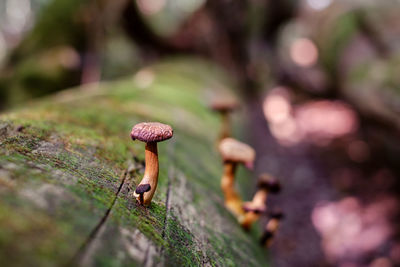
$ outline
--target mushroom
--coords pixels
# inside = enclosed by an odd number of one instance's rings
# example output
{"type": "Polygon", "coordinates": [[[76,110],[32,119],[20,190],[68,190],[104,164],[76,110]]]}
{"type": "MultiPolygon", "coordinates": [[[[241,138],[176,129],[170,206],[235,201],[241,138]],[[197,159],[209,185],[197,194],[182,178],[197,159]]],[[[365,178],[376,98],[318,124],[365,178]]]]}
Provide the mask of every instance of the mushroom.
{"type": "Polygon", "coordinates": [[[142,206],[144,202],[144,200],[143,194],[146,192],[150,191],[151,187],[150,184],[141,184],[139,185],[138,185],[135,191],[136,194],[139,194],[139,202],[142,206]]]}
{"type": "Polygon", "coordinates": [[[157,142],[160,142],[169,139],[173,136],[173,129],[168,125],[156,122],[144,122],[136,125],[132,128],[131,135],[132,140],[139,140],[146,143],[145,150],[145,172],[143,178],[137,187],[135,191],[134,195],[140,203],[142,205],[147,206],[150,204],[157,186],[158,178],[159,166],[158,161],[157,142]],[[150,185],[149,186],[148,191],[142,191],[147,188],[146,184],[150,185]]]}
{"type": "Polygon", "coordinates": [[[272,240],[279,226],[280,222],[283,218],[284,216],[282,212],[280,211],[275,211],[270,213],[270,219],[267,223],[265,227],[265,230],[260,240],[260,243],[265,246],[268,247],[272,244],[272,240]]]}
{"type": "Polygon", "coordinates": [[[247,212],[241,224],[244,229],[249,230],[251,226],[254,222],[258,220],[261,214],[266,212],[267,209],[266,202],[269,192],[274,194],[279,193],[281,188],[280,184],[277,179],[267,174],[261,174],[258,180],[257,187],[258,189],[251,202],[245,202],[243,205],[243,209],[247,212]]]}
{"type": "Polygon", "coordinates": [[[221,187],[224,194],[225,200],[225,204],[226,208],[234,214],[240,222],[245,214],[245,213],[242,207],[242,201],[239,195],[236,191],[234,187],[234,180],[236,168],[238,163],[243,163],[246,167],[252,168],[255,157],[255,150],[248,145],[238,141],[232,138],[224,138],[220,143],[218,147],[224,162],[224,172],[221,181],[221,187]]]}
{"type": "Polygon", "coordinates": [[[234,98],[230,97],[231,98],[222,98],[214,99],[212,103],[211,104],[211,109],[217,112],[221,115],[222,121],[222,125],[221,127],[219,141],[220,141],[225,138],[230,137],[231,133],[231,125],[229,115],[231,112],[239,107],[238,103],[234,98]]]}

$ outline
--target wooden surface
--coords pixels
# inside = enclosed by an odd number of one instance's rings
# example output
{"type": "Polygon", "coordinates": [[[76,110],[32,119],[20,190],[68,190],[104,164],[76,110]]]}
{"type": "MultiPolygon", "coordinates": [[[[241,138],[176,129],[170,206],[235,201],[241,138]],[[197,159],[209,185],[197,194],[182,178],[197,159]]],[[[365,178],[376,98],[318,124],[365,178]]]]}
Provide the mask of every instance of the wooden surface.
{"type": "MultiPolygon", "coordinates": [[[[180,61],[157,65],[142,71],[135,76],[118,81],[101,84],[97,89],[92,87],[71,89],[4,114],[0,118],[0,261],[3,266],[128,266],[267,266],[266,251],[259,246],[256,234],[243,232],[232,216],[224,209],[222,195],[219,185],[222,171],[221,161],[214,148],[220,122],[218,117],[207,108],[208,101],[217,94],[227,94],[228,90],[220,89],[225,81],[215,78],[222,75],[214,67],[194,61],[180,61]],[[129,135],[132,125],[142,121],[158,121],[172,125],[175,137],[159,144],[160,168],[159,184],[152,205],[147,209],[138,206],[131,194],[142,176],[144,168],[144,143],[131,141],[129,135]]],[[[248,175],[245,171],[240,171],[240,175],[248,175]]]]}

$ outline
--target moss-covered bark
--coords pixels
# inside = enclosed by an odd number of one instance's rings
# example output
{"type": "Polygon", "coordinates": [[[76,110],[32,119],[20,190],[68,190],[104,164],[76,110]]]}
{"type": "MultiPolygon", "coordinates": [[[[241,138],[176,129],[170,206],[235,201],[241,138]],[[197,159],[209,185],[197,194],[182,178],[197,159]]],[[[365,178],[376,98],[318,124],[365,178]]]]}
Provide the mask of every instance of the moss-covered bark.
{"type": "Polygon", "coordinates": [[[218,91],[206,89],[216,87],[220,82],[215,77],[220,76],[214,67],[193,61],[189,64],[183,61],[161,64],[148,69],[140,75],[115,82],[101,84],[98,90],[92,91],[81,88],[72,89],[1,116],[0,121],[0,262],[6,266],[49,266],[79,263],[86,266],[122,266],[135,264],[139,266],[166,265],[171,266],[266,266],[265,251],[259,246],[256,238],[243,232],[232,216],[224,209],[219,184],[222,167],[213,146],[218,134],[219,118],[207,108],[207,99],[218,91]],[[159,121],[173,125],[174,138],[159,144],[160,166],[160,179],[155,198],[150,208],[145,209],[137,205],[131,193],[143,173],[144,144],[130,141],[129,134],[131,126],[139,121],[159,121]],[[150,85],[146,86],[139,80],[150,76],[150,85]]]}

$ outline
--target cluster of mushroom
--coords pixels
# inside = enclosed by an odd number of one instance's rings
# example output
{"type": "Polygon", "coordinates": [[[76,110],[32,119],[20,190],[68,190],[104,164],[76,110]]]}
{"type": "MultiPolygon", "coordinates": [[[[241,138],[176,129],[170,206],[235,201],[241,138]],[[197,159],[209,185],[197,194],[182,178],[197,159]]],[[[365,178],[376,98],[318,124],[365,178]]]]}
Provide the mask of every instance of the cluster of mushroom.
{"type": "Polygon", "coordinates": [[[225,200],[225,207],[236,217],[238,221],[245,230],[249,230],[253,224],[263,215],[267,215],[270,219],[265,226],[264,233],[261,239],[262,244],[269,246],[283,216],[282,212],[270,212],[266,204],[268,195],[279,193],[281,188],[279,182],[273,177],[267,174],[263,174],[259,177],[257,185],[257,191],[251,201],[243,202],[239,194],[235,188],[235,173],[238,165],[242,164],[247,168],[252,170],[256,154],[254,149],[248,145],[235,139],[230,136],[230,127],[229,113],[238,107],[238,104],[231,101],[226,102],[220,101],[212,104],[212,109],[219,112],[222,117],[222,124],[218,146],[218,150],[223,160],[223,174],[221,180],[221,187],[225,200]]]}
{"type": "MultiPolygon", "coordinates": [[[[221,186],[225,199],[225,206],[238,220],[241,225],[245,230],[249,230],[253,223],[260,219],[260,215],[269,215],[270,219],[266,225],[261,241],[265,245],[269,246],[283,216],[282,212],[270,212],[266,204],[268,195],[280,192],[280,184],[276,179],[266,174],[260,175],[257,186],[258,190],[251,201],[243,202],[239,194],[235,189],[235,175],[238,164],[242,164],[252,170],[256,154],[255,150],[248,145],[230,137],[230,127],[229,113],[238,107],[237,103],[233,101],[223,102],[213,102],[212,108],[221,114],[223,123],[219,139],[218,148],[223,160],[224,169],[221,181],[221,186]]],[[[143,122],[137,124],[132,128],[131,135],[132,140],[138,140],[146,143],[145,148],[145,170],[143,178],[134,191],[134,195],[141,206],[149,206],[156,190],[157,186],[159,169],[157,143],[172,138],[173,134],[173,130],[171,126],[156,122],[143,122]]]]}

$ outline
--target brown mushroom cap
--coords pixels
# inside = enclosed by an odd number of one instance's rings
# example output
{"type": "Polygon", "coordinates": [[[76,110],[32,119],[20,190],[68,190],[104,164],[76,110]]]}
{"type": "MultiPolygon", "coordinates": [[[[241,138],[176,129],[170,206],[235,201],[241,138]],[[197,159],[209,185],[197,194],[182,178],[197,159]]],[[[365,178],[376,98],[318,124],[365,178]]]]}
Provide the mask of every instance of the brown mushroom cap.
{"type": "Polygon", "coordinates": [[[253,162],[255,158],[255,150],[248,145],[232,138],[225,138],[220,142],[219,147],[219,152],[220,152],[222,156],[224,161],[228,161],[239,162],[244,163],[253,162]]]}
{"type": "Polygon", "coordinates": [[[173,136],[173,130],[171,126],[164,124],[156,122],[144,122],[136,124],[132,129],[131,134],[132,141],[133,140],[137,139],[144,142],[160,142],[169,139],[173,136]]]}
{"type": "Polygon", "coordinates": [[[277,209],[275,210],[270,212],[269,215],[272,220],[272,218],[280,220],[284,218],[284,214],[281,210],[277,209]]]}
{"type": "Polygon", "coordinates": [[[267,174],[263,174],[259,176],[257,184],[257,187],[261,189],[265,189],[271,192],[272,193],[279,193],[281,189],[281,186],[278,180],[275,178],[267,174]]]}
{"type": "Polygon", "coordinates": [[[239,103],[233,98],[220,98],[218,99],[214,99],[211,104],[210,106],[212,110],[216,111],[225,112],[229,112],[234,110],[238,108],[239,107],[239,103]]]}

